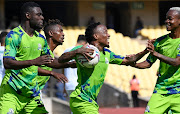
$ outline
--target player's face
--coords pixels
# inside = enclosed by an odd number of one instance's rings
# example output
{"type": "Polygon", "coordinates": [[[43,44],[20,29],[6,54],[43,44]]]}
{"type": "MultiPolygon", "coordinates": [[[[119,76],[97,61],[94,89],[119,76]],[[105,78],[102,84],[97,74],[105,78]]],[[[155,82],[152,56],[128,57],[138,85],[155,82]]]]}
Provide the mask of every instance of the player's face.
{"type": "Polygon", "coordinates": [[[179,26],[180,28],[179,24],[180,26],[180,16],[177,11],[171,10],[169,10],[166,15],[166,18],[165,22],[167,30],[168,31],[175,31],[179,26]]]}
{"type": "Polygon", "coordinates": [[[36,7],[32,8],[33,9],[29,12],[30,16],[29,20],[30,22],[30,27],[36,30],[39,29],[41,29],[43,26],[43,22],[44,18],[42,14],[43,14],[41,8],[39,7],[36,7]]]}
{"type": "Polygon", "coordinates": [[[62,45],[64,41],[64,35],[62,26],[57,24],[56,26],[55,24],[54,30],[51,32],[53,32],[52,37],[53,42],[57,44],[58,45],[62,45]]]}
{"type": "Polygon", "coordinates": [[[108,31],[106,27],[107,26],[102,25],[98,25],[96,30],[97,36],[98,34],[98,39],[97,39],[100,45],[102,45],[104,47],[109,47],[109,43],[110,35],[109,36],[108,31]]]}

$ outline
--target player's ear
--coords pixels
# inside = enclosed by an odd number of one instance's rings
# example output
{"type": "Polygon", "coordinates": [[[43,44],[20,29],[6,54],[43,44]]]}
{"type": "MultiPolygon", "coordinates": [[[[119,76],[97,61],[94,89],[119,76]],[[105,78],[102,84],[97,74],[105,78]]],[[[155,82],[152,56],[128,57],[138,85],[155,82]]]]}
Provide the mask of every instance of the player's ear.
{"type": "Polygon", "coordinates": [[[53,37],[51,36],[53,36],[53,32],[51,30],[48,32],[49,36],[53,37]]]}
{"type": "Polygon", "coordinates": [[[98,39],[98,34],[93,34],[94,39],[98,40],[96,39],[98,39]]]}
{"type": "Polygon", "coordinates": [[[31,17],[30,13],[28,12],[25,14],[27,19],[30,19],[31,17]]]}

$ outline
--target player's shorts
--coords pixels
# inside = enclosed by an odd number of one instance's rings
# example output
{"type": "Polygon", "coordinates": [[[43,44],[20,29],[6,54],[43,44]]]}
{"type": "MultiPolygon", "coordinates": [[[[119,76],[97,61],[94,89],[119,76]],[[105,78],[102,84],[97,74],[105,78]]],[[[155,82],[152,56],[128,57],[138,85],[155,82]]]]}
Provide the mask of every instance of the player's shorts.
{"type": "Polygon", "coordinates": [[[17,94],[15,90],[8,84],[4,84],[0,86],[0,114],[37,114],[48,113],[45,109],[44,105],[40,104],[42,103],[40,97],[41,96],[33,97],[35,98],[30,98],[17,94]]]}
{"type": "Polygon", "coordinates": [[[173,114],[180,114],[180,94],[163,95],[161,95],[163,94],[154,93],[151,97],[147,105],[145,112],[145,114],[162,114],[168,112],[170,109],[173,114]]]}
{"type": "Polygon", "coordinates": [[[99,107],[96,103],[90,102],[87,101],[82,99],[83,98],[76,96],[78,97],[70,97],[70,106],[71,110],[73,113],[74,114],[99,114],[98,110],[99,108],[99,107]]]}

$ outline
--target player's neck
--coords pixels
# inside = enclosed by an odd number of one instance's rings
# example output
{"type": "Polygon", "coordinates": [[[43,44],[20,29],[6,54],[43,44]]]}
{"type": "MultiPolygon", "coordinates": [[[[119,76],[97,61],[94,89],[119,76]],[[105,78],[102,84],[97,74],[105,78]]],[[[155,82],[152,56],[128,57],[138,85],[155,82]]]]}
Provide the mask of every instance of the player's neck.
{"type": "Polygon", "coordinates": [[[25,23],[21,23],[21,26],[26,33],[30,36],[32,37],[34,33],[35,30],[32,28],[30,26],[28,22],[23,22],[25,23]]]}
{"type": "Polygon", "coordinates": [[[50,37],[49,39],[48,37],[47,41],[51,51],[53,51],[57,46],[50,37]]]}
{"type": "Polygon", "coordinates": [[[98,43],[96,41],[92,41],[91,44],[98,48],[99,51],[103,51],[104,46],[102,46],[98,43]]]}
{"type": "Polygon", "coordinates": [[[170,36],[172,39],[180,38],[180,27],[178,28],[174,31],[171,31],[170,36]]]}

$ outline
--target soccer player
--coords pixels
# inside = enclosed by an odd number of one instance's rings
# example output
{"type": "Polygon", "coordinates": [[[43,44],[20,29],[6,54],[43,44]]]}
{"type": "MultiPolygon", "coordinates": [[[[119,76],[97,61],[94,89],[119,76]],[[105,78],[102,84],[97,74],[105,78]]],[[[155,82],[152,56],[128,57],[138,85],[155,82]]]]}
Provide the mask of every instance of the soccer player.
{"type": "Polygon", "coordinates": [[[180,66],[179,68],[180,62],[180,7],[174,7],[170,8],[166,15],[166,19],[165,22],[167,30],[172,32],[156,39],[155,43],[154,41],[154,45],[150,42],[149,41],[147,49],[151,52],[150,54],[144,62],[132,64],[134,67],[142,69],[151,67],[154,62],[159,58],[160,62],[158,73],[158,78],[152,95],[150,100],[147,105],[145,112],[145,114],[161,114],[166,113],[169,109],[174,113],[179,114],[180,112],[180,66]]]}
{"type": "MultiPolygon", "coordinates": [[[[64,24],[59,21],[61,20],[55,19],[51,19],[53,20],[48,20],[48,23],[45,25],[44,30],[47,42],[52,52],[58,45],[62,45],[64,41],[64,35],[62,25],[64,24]]],[[[60,83],[65,82],[67,82],[67,78],[62,74],[52,71],[52,68],[59,68],[74,67],[74,62],[68,62],[63,64],[58,63],[58,62],[55,58],[54,60],[51,64],[53,64],[53,66],[51,65],[51,67],[48,67],[44,65],[38,68],[38,73],[41,75],[45,75],[43,76],[38,76],[36,77],[38,85],[39,85],[40,90],[43,89],[43,88],[48,80],[49,80],[50,76],[52,76],[60,81],[60,83]]],[[[41,108],[43,105],[42,101],[32,100],[31,101],[31,102],[27,104],[23,110],[20,112],[27,112],[29,113],[38,112],[42,109],[41,108]]],[[[53,56],[54,58],[54,56],[51,52],[51,56],[53,56]]]]}
{"type": "MultiPolygon", "coordinates": [[[[32,100],[38,100],[40,99],[39,94],[39,87],[37,83],[36,78],[38,71],[38,66],[47,64],[52,63],[53,59],[50,55],[51,51],[48,46],[46,39],[40,34],[36,31],[34,30],[41,29],[43,26],[43,22],[44,18],[42,15],[42,11],[39,5],[33,2],[26,2],[21,8],[21,25],[20,25],[9,32],[6,38],[5,43],[5,50],[3,59],[4,65],[6,72],[1,85],[0,88],[0,114],[14,113],[18,113],[32,100]]],[[[46,111],[43,106],[41,112],[45,113],[48,111],[46,111]]],[[[35,112],[38,113],[40,112],[35,112]]]]}
{"type": "Polygon", "coordinates": [[[3,57],[5,46],[4,48],[5,44],[5,38],[8,33],[9,32],[6,32],[2,31],[0,35],[0,44],[1,42],[0,50],[0,86],[2,81],[2,80],[5,74],[5,69],[3,63],[3,57]]]}
{"type": "MultiPolygon", "coordinates": [[[[118,55],[117,55],[105,47],[109,47],[109,40],[110,36],[108,33],[106,26],[103,25],[98,22],[99,23],[94,23],[88,26],[85,33],[86,39],[88,43],[93,45],[97,47],[99,49],[100,53],[100,60],[98,64],[93,68],[89,68],[83,67],[77,62],[78,71],[78,83],[79,83],[75,90],[71,93],[70,98],[70,107],[73,113],[76,114],[80,114],[84,113],[89,114],[99,114],[98,111],[99,107],[96,101],[100,90],[104,82],[104,80],[108,66],[108,64],[128,65],[138,60],[142,57],[148,52],[146,49],[143,51],[130,57],[125,57],[118,55]]],[[[65,53],[60,57],[59,58],[59,62],[68,61],[72,59],[73,57],[77,61],[76,55],[78,54],[82,54],[85,56],[89,56],[88,51],[93,54],[93,50],[90,49],[87,51],[86,47],[81,45],[74,48],[69,52],[65,53]]]]}

